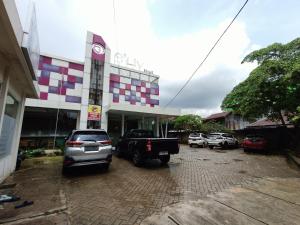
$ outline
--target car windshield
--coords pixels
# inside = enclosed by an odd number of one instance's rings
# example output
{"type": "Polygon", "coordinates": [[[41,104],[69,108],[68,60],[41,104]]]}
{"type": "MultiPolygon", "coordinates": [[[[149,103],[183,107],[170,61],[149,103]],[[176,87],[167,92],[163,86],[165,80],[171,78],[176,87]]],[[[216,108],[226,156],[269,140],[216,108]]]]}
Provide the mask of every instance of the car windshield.
{"type": "Polygon", "coordinates": [[[229,134],[224,134],[221,136],[229,138],[233,138],[233,136],[229,134]]]}
{"type": "Polygon", "coordinates": [[[264,139],[264,137],[260,135],[248,135],[247,134],[246,139],[251,139],[252,140],[253,139],[260,140],[264,139]]]}
{"type": "Polygon", "coordinates": [[[193,133],[189,135],[191,136],[189,137],[199,137],[201,135],[197,133],[193,133]]]}
{"type": "Polygon", "coordinates": [[[220,134],[219,134],[211,133],[213,134],[209,134],[208,137],[209,138],[215,138],[220,137],[220,134]]]}
{"type": "Polygon", "coordinates": [[[106,132],[102,131],[76,131],[71,138],[71,141],[93,141],[95,142],[100,141],[109,140],[109,138],[106,132]]]}

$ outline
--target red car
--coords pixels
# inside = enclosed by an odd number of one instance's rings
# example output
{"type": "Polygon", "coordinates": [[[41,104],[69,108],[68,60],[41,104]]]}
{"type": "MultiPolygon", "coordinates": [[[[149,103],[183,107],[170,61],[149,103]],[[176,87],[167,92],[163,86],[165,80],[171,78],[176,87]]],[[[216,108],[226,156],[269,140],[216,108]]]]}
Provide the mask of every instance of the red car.
{"type": "Polygon", "coordinates": [[[249,151],[250,150],[265,150],[267,146],[267,141],[263,136],[259,135],[249,135],[243,140],[242,144],[242,148],[243,146],[245,152],[249,151]]]}

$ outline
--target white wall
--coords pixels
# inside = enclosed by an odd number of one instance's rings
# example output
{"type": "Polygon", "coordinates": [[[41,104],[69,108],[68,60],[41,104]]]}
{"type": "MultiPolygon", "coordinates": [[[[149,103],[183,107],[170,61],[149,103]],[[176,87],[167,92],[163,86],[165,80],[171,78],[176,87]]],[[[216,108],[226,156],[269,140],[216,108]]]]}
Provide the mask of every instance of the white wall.
{"type": "MultiPolygon", "coordinates": [[[[1,182],[10,174],[15,170],[17,154],[18,150],[21,130],[22,126],[24,109],[25,107],[25,96],[23,92],[25,88],[19,87],[15,80],[11,79],[10,78],[8,74],[5,74],[4,77],[8,78],[3,80],[6,82],[2,84],[5,89],[5,90],[2,89],[0,96],[0,105],[5,106],[6,99],[7,93],[9,93],[19,102],[17,114],[16,119],[16,124],[15,128],[13,132],[13,138],[14,142],[13,142],[10,150],[9,150],[7,155],[1,156],[0,157],[0,182],[1,182]]],[[[1,113],[1,118],[3,118],[4,112],[4,106],[1,113]]],[[[0,127],[0,132],[1,130],[2,124],[0,127]]]]}

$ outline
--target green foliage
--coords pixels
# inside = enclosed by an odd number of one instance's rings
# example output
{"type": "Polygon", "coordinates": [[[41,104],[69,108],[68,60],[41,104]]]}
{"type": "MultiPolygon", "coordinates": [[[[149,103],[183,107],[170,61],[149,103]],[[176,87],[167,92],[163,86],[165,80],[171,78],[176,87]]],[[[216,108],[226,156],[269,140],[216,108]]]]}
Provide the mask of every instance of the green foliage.
{"type": "Polygon", "coordinates": [[[219,132],[223,132],[228,133],[232,132],[232,131],[228,129],[222,124],[215,122],[205,122],[207,123],[203,123],[201,127],[200,131],[204,133],[219,132]]]}
{"type": "Polygon", "coordinates": [[[253,52],[246,56],[242,62],[257,62],[258,66],[252,71],[247,79],[235,87],[225,98],[221,106],[223,110],[235,112],[247,118],[256,118],[265,115],[272,119],[282,119],[281,111],[283,110],[292,114],[296,113],[296,109],[300,104],[300,38],[298,38],[286,44],[275,43],[265,48],[253,52]]]}
{"type": "Polygon", "coordinates": [[[297,111],[293,117],[292,116],[292,121],[295,125],[300,126],[300,106],[298,106],[297,109],[297,111]]]}
{"type": "Polygon", "coordinates": [[[25,150],[24,153],[26,158],[37,157],[45,156],[45,152],[44,149],[35,149],[31,150],[25,150]]]}
{"type": "Polygon", "coordinates": [[[190,115],[183,115],[176,118],[174,124],[175,129],[182,130],[199,130],[202,124],[202,119],[200,116],[196,115],[188,114],[190,115]]]}

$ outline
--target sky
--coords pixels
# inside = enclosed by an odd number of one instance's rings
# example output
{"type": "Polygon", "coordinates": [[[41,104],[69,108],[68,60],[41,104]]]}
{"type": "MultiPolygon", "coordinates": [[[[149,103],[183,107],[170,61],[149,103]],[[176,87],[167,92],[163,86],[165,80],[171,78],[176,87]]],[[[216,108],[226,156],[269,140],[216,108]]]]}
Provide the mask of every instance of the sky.
{"type": "MultiPolygon", "coordinates": [[[[151,71],[160,76],[160,106],[163,107],[177,92],[197,67],[216,40],[243,4],[245,0],[217,0],[213,1],[199,0],[115,0],[115,15],[114,19],[113,0],[15,0],[22,23],[26,20],[28,5],[29,1],[35,2],[37,15],[40,47],[42,52],[84,62],[86,31],[88,30],[101,35],[112,50],[112,63],[116,52],[124,53],[132,59],[137,59],[143,68],[151,71]]],[[[194,113],[205,117],[212,113],[221,112],[220,106],[224,98],[237,84],[246,79],[251,71],[255,68],[256,64],[241,64],[242,59],[252,51],[276,42],[286,43],[300,36],[300,23],[299,16],[300,0],[249,0],[247,5],[211,55],[184,90],[169,107],[181,108],[183,113],[194,113]]]]}

